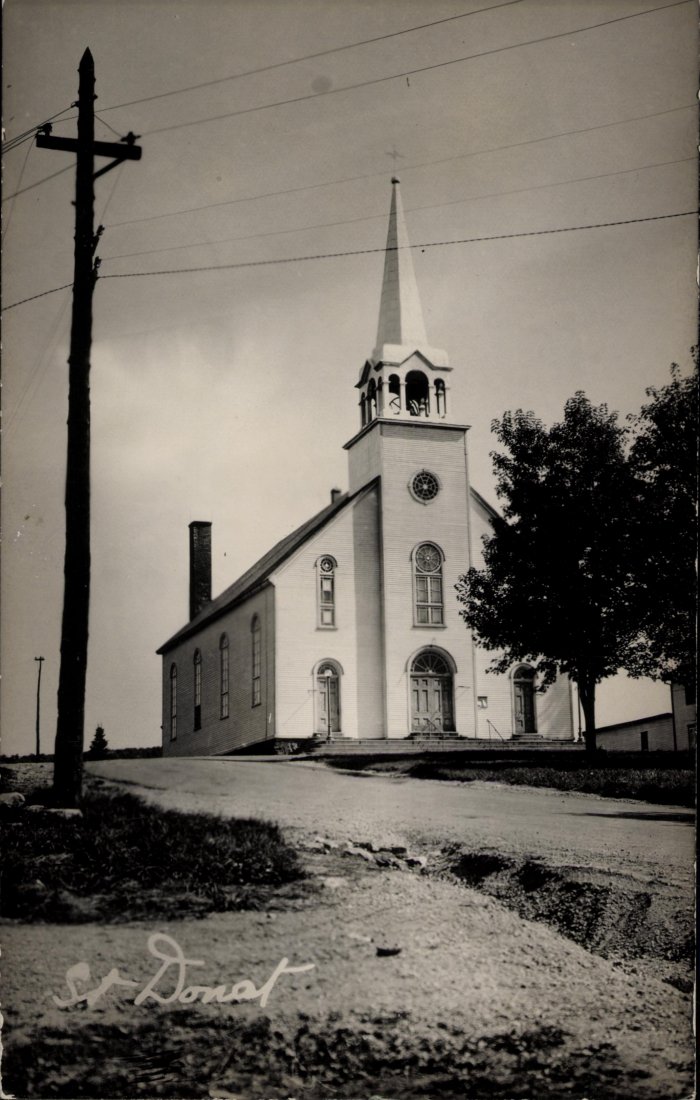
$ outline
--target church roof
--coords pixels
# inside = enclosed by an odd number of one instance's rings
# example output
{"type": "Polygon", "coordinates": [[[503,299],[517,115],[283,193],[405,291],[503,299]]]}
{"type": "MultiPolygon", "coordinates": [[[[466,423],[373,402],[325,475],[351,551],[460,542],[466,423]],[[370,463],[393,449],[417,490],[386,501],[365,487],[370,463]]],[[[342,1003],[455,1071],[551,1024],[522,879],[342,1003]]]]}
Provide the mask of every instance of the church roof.
{"type": "MultiPolygon", "coordinates": [[[[163,655],[176,644],[194,634],[202,627],[249,596],[267,582],[271,573],[293,553],[302,546],[307,539],[319,531],[346,507],[379,482],[380,478],[376,478],[352,494],[346,492],[341,494],[327,506],[276,544],[240,577],[217,597],[206,605],[197,615],[178,631],[155,652],[163,655]]],[[[473,487],[470,492],[473,499],[489,513],[495,516],[496,512],[473,487]]]]}
{"type": "Polygon", "coordinates": [[[268,581],[269,575],[312,536],[320,530],[346,507],[373,486],[379,479],[375,479],[352,494],[346,492],[341,494],[327,506],[276,544],[240,577],[217,597],[203,607],[199,613],[161,646],[156,652],[162,655],[180,641],[194,634],[203,626],[246,598],[268,581]]]}
{"type": "Polygon", "coordinates": [[[447,365],[446,352],[429,347],[421,303],[418,290],[409,240],[405,222],[398,178],[394,177],[386,247],[376,344],[373,355],[374,361],[402,362],[415,350],[422,350],[429,361],[437,365],[447,365]]]}

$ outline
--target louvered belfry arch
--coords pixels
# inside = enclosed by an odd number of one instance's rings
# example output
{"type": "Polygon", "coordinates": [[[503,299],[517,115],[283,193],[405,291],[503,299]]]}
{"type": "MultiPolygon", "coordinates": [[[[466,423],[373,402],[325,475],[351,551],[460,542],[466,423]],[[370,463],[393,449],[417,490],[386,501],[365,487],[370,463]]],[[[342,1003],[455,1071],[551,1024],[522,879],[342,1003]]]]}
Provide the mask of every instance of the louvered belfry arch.
{"type": "Polygon", "coordinates": [[[448,377],[451,370],[446,352],[429,344],[403,209],[398,178],[394,176],[386,245],[376,342],[371,358],[366,362],[358,382],[361,428],[377,419],[446,421],[448,409],[448,377]]]}

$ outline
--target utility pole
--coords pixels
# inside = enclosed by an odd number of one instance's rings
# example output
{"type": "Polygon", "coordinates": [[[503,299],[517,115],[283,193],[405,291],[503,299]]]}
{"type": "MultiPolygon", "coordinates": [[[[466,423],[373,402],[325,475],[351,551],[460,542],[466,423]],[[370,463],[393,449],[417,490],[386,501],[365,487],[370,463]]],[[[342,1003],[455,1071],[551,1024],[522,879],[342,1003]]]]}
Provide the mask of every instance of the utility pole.
{"type": "Polygon", "coordinates": [[[76,174],[74,272],[69,368],[66,492],[65,497],[66,531],[64,570],[64,591],[54,771],[54,794],[57,804],[73,808],[79,803],[82,792],[85,687],[87,663],[90,580],[90,403],[89,380],[92,331],[92,298],[100,260],[93,258],[103,226],[94,234],[94,180],[126,159],[140,160],[142,150],[135,145],[135,135],[129,134],[120,143],[94,142],[94,60],[87,48],[80,60],[77,139],[50,136],[51,125],[44,126],[36,137],[37,147],[77,153],[76,174]],[[94,173],[95,155],[114,158],[111,163],[94,173]]]}
{"type": "Polygon", "coordinates": [[[41,683],[42,665],[45,659],[42,655],[33,659],[39,663],[37,689],[36,716],[36,757],[38,762],[40,755],[40,691],[41,683]]]}

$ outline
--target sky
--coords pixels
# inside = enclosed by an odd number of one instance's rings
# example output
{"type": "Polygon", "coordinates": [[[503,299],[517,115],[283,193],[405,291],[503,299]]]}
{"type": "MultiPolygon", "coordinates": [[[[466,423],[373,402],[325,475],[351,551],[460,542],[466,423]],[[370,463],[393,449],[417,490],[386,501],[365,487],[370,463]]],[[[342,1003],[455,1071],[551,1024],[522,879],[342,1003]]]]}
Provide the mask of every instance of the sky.
{"type": "MultiPolygon", "coordinates": [[[[491,421],[508,409],[531,408],[546,424],[560,419],[566,399],[578,390],[625,416],[640,409],[647,387],[665,385],[674,360],[687,372],[696,331],[696,217],[696,175],[696,6],[694,0],[495,0],[6,0],[4,8],[4,136],[7,142],[58,113],[53,133],[74,137],[78,63],[89,45],[96,67],[96,138],[112,141],[133,130],[144,154],[96,180],[96,224],[102,224],[92,352],[92,587],[86,710],[86,744],[100,723],[111,747],[160,744],[160,661],[154,650],[186,621],[188,602],[187,526],[194,519],[213,522],[213,589],[219,593],[279,539],[328,503],[331,486],[347,487],[345,443],[359,427],[356,378],[375,341],[392,174],[398,173],[429,340],[451,356],[452,412],[469,425],[471,483],[494,504],[491,421]]],[[[4,161],[3,248],[2,753],[34,751],[38,656],[44,656],[41,693],[41,751],[51,751],[55,734],[63,571],[69,287],[72,277],[74,156],[36,148],[32,138],[8,150],[4,161]]],[[[667,687],[620,677],[599,687],[598,721],[602,724],[670,710],[667,687]]]]}

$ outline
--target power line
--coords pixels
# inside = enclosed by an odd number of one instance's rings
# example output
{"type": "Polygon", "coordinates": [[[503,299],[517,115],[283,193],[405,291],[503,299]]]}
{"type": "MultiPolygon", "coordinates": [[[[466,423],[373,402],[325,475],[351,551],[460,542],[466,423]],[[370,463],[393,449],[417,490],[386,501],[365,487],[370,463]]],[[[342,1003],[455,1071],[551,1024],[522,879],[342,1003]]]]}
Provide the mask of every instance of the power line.
{"type": "Polygon", "coordinates": [[[58,118],[61,115],[72,109],[76,104],[72,104],[46,119],[42,122],[17,135],[12,138],[7,139],[2,145],[2,152],[7,151],[17,143],[24,140],[28,137],[34,135],[37,130],[58,118]]]}
{"type": "MultiPolygon", "coordinates": [[[[385,247],[370,248],[266,260],[251,261],[177,269],[100,275],[99,279],[111,279],[200,272],[286,264],[297,262],[381,253],[392,250],[385,247]]],[[[476,243],[498,240],[528,237],[609,227],[670,219],[697,214],[697,210],[691,211],[575,226],[563,227],[541,230],[429,242],[406,246],[411,249],[426,249],[459,244],[476,243]]]]}
{"type": "Polygon", "coordinates": [[[59,176],[72,169],[74,166],[72,163],[67,165],[55,172],[30,185],[18,190],[11,195],[3,198],[2,203],[9,201],[59,176]]]}
{"type": "MultiPolygon", "coordinates": [[[[443,203],[411,207],[406,207],[406,213],[430,210],[498,197],[502,197],[617,176],[665,166],[670,166],[695,161],[696,157],[687,157],[682,159],[654,163],[606,173],[602,173],[527,187],[472,196],[443,203]]],[[[331,228],[378,219],[387,217],[385,213],[316,224],[294,228],[226,238],[218,238],[214,241],[209,240],[119,254],[103,257],[103,262],[143,255],[148,255],[204,246],[214,244],[220,244],[307,232],[318,229],[331,228]]]]}
{"type": "MultiPolygon", "coordinates": [[[[30,154],[33,147],[34,146],[30,145],[27,148],[25,156],[22,165],[17,186],[20,187],[24,176],[30,154]]],[[[2,241],[5,241],[14,209],[14,203],[9,209],[5,219],[5,223],[4,230],[2,234],[2,241]]]]}
{"type": "Polygon", "coordinates": [[[95,112],[95,117],[114,134],[118,137],[123,137],[122,133],[114,128],[110,123],[103,119],[100,115],[95,112]]]}
{"type": "Polygon", "coordinates": [[[42,375],[56,347],[60,334],[61,324],[70,304],[70,297],[66,296],[52,323],[51,329],[41,352],[36,361],[23,390],[20,395],[14,408],[8,417],[4,431],[8,440],[12,438],[16,429],[17,419],[22,416],[25,404],[32,400],[42,375]]]}
{"type": "Polygon", "coordinates": [[[8,306],[3,307],[2,312],[5,312],[18,306],[55,293],[72,286],[72,283],[67,283],[55,288],[45,291],[15,302],[8,306]]]}
{"type": "Polygon", "coordinates": [[[19,136],[10,143],[8,143],[2,147],[2,154],[4,155],[10,151],[19,147],[26,142],[31,140],[34,136],[34,131],[31,132],[20,137],[19,136]]]}
{"type": "Polygon", "coordinates": [[[377,77],[341,87],[276,101],[187,122],[179,122],[143,132],[146,137],[216,121],[220,121],[285,105],[295,104],[379,84],[401,78],[406,78],[480,58],[510,51],[532,45],[570,37],[604,27],[691,2],[691,0],[673,0],[673,2],[640,12],[614,18],[582,28],[552,34],[501,47],[479,52],[450,60],[402,71],[389,76],[377,77]]]}
{"type": "MultiPolygon", "coordinates": [[[[506,144],[406,166],[402,166],[401,173],[427,167],[431,167],[460,160],[523,147],[544,142],[582,134],[657,117],[676,112],[696,108],[694,103],[621,120],[575,129],[541,137],[506,144]]],[[[355,182],[387,175],[386,170],[369,173],[297,187],[289,188],[186,208],[180,210],[111,223],[107,228],[113,228],[176,216],[187,213],[200,212],[216,208],[323,188],[349,182],[355,182]]]]}
{"type": "MultiPolygon", "coordinates": [[[[383,247],[264,260],[153,271],[100,275],[98,280],[182,274],[288,264],[298,262],[382,253],[392,250],[383,247]]],[[[424,249],[471,243],[479,243],[498,240],[522,238],[619,226],[665,220],[699,214],[698,210],[681,212],[583,225],[478,237],[429,242],[406,246],[411,249],[424,249]]],[[[4,308],[5,311],[34,300],[55,293],[73,285],[69,283],[18,301],[4,308]]]]}
{"type": "Polygon", "coordinates": [[[349,44],[331,48],[273,64],[212,80],[102,108],[103,111],[109,111],[165,98],[218,85],[249,76],[264,73],[322,57],[427,29],[436,26],[523,2],[523,0],[506,0],[506,2],[445,18],[349,44]]]}

